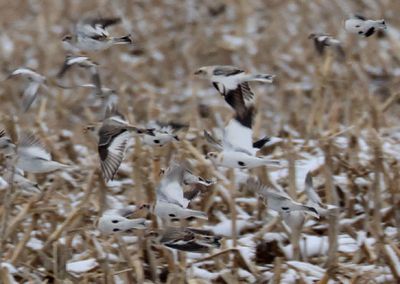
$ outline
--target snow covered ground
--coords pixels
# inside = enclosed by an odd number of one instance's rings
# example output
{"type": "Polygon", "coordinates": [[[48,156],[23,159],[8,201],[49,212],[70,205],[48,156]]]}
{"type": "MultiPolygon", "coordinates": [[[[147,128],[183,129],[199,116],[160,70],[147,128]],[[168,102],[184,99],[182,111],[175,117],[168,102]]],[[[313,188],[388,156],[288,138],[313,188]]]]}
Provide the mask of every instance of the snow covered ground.
{"type": "MultiPolygon", "coordinates": [[[[19,130],[32,130],[42,139],[55,160],[74,165],[68,171],[26,176],[37,182],[43,194],[27,193],[18,189],[9,197],[6,178],[0,178],[0,214],[1,218],[0,283],[142,283],[184,281],[194,283],[397,283],[400,279],[400,130],[399,126],[400,48],[400,1],[226,1],[222,0],[78,1],[0,1],[0,60],[1,66],[0,109],[1,125],[15,141],[19,130]],[[128,152],[114,181],[104,184],[101,177],[95,136],[82,131],[87,124],[100,121],[104,114],[100,100],[87,88],[62,89],[57,86],[56,75],[64,60],[61,40],[75,21],[88,15],[122,17],[122,24],[109,29],[117,35],[131,34],[135,43],[131,46],[117,46],[103,52],[89,54],[98,64],[103,85],[118,91],[112,98],[130,122],[145,126],[150,120],[173,121],[190,124],[189,130],[180,134],[180,141],[160,148],[144,146],[139,139],[130,141],[128,152]],[[96,229],[96,221],[106,209],[153,203],[161,168],[166,168],[173,157],[187,160],[196,174],[218,180],[215,185],[205,189],[190,207],[207,212],[209,220],[189,221],[190,226],[209,229],[223,238],[221,247],[206,254],[177,252],[154,244],[141,229],[128,234],[105,236],[96,229]],[[248,70],[276,74],[273,85],[251,84],[257,98],[254,138],[274,137],[262,154],[285,162],[286,166],[280,169],[229,170],[214,167],[204,156],[210,149],[203,136],[204,128],[218,134],[234,113],[210,83],[196,78],[193,73],[200,65],[231,64],[248,70]],[[312,174],[316,191],[324,203],[338,208],[318,219],[305,215],[283,217],[269,209],[243,185],[249,176],[258,177],[263,183],[284,191],[299,202],[307,203],[304,180],[308,172],[312,174]],[[41,92],[29,111],[25,113],[20,109],[20,97],[24,81],[6,79],[10,71],[22,66],[32,68],[47,76],[50,92],[41,92]],[[374,19],[385,19],[388,29],[383,33],[367,38],[345,33],[344,21],[355,12],[374,19]],[[346,53],[344,62],[328,49],[324,56],[318,55],[308,35],[317,32],[329,33],[340,40],[346,53]]],[[[62,83],[71,86],[90,82],[85,73],[78,70],[65,77],[62,83]]],[[[145,212],[138,215],[149,220],[149,229],[159,226],[153,216],[145,212]]]]}

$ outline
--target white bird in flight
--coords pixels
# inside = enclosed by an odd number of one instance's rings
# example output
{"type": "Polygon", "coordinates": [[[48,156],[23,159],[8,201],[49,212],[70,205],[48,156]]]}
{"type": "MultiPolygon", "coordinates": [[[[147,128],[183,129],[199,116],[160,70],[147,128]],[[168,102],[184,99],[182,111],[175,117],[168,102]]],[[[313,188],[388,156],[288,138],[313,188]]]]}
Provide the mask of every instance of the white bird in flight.
{"type": "Polygon", "coordinates": [[[0,150],[7,155],[9,155],[12,157],[16,167],[24,171],[35,173],[44,173],[51,172],[56,170],[69,168],[70,166],[52,160],[49,152],[45,148],[38,138],[31,133],[26,132],[22,133],[17,146],[6,136],[4,131],[0,131],[0,150]]]}
{"type": "Polygon", "coordinates": [[[294,211],[302,211],[311,215],[319,219],[319,214],[317,210],[313,207],[304,205],[300,203],[296,202],[286,194],[276,192],[269,189],[263,185],[257,180],[253,178],[249,178],[247,182],[247,187],[251,192],[255,192],[263,199],[267,206],[269,208],[282,214],[294,211]]]}
{"type": "Polygon", "coordinates": [[[232,168],[239,168],[248,169],[261,166],[279,166],[281,162],[256,156],[256,152],[261,148],[269,141],[268,136],[254,143],[252,140],[252,126],[255,109],[254,104],[254,94],[248,85],[248,81],[255,80],[265,82],[272,82],[273,76],[264,74],[255,75],[249,74],[237,68],[229,66],[210,66],[201,68],[194,74],[205,76],[211,80],[215,86],[223,96],[225,100],[235,111],[235,116],[230,121],[224,129],[222,143],[217,140],[209,133],[205,131],[205,137],[210,144],[216,148],[219,152],[210,152],[205,156],[217,165],[232,168]]]}
{"type": "Polygon", "coordinates": [[[101,51],[110,48],[111,46],[123,44],[132,44],[132,38],[128,35],[121,37],[112,37],[106,29],[108,27],[117,24],[121,22],[121,18],[88,18],[77,23],[73,32],[75,33],[64,36],[63,40],[65,48],[68,50],[77,51],[101,51]]]}
{"type": "Polygon", "coordinates": [[[24,90],[22,97],[22,107],[23,111],[27,111],[36,99],[38,95],[39,89],[41,86],[45,91],[50,92],[46,84],[46,77],[28,68],[18,68],[11,73],[7,78],[20,77],[18,76],[25,78],[28,82],[24,90]]]}
{"type": "Polygon", "coordinates": [[[369,37],[379,30],[385,30],[387,27],[385,22],[386,21],[382,19],[380,20],[371,20],[359,15],[357,15],[352,18],[345,21],[345,30],[350,33],[361,35],[365,37],[369,37]]]}
{"type": "Polygon", "coordinates": [[[133,229],[146,229],[146,219],[142,218],[132,219],[126,218],[130,215],[135,211],[128,208],[124,209],[114,209],[106,211],[99,219],[97,225],[98,228],[102,233],[107,235],[120,232],[132,232],[133,229]]]}
{"type": "Polygon", "coordinates": [[[189,204],[190,200],[185,197],[182,185],[185,173],[185,169],[175,161],[172,161],[165,173],[156,191],[156,202],[153,209],[154,213],[164,221],[176,221],[181,219],[196,218],[207,219],[207,214],[201,211],[193,210],[187,208],[189,204]]]}

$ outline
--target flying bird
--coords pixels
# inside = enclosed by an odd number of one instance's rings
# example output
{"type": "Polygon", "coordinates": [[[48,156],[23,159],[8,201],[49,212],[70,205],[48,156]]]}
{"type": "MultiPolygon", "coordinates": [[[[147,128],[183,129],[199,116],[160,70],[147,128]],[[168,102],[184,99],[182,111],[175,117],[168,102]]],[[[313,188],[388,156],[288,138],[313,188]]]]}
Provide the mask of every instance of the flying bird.
{"type": "Polygon", "coordinates": [[[146,229],[146,219],[142,218],[134,219],[130,219],[127,217],[133,213],[128,207],[124,209],[120,209],[114,210],[114,209],[106,211],[98,220],[97,227],[102,233],[107,235],[119,232],[130,232],[134,229],[146,229]]]}
{"type": "MultiPolygon", "coordinates": [[[[200,184],[205,186],[209,186],[215,184],[216,182],[215,180],[205,179],[201,177],[194,174],[193,173],[190,169],[189,167],[189,163],[185,162],[180,162],[180,166],[183,167],[184,171],[184,175],[182,181],[183,182],[182,185],[193,185],[200,184]]],[[[165,175],[165,171],[163,168],[161,171],[162,176],[164,173],[165,175]]]]}
{"type": "Polygon", "coordinates": [[[163,229],[157,231],[153,231],[148,234],[149,236],[154,238],[161,244],[167,247],[183,251],[199,253],[205,253],[209,252],[212,248],[219,248],[221,244],[220,243],[221,237],[215,235],[210,231],[201,229],[185,227],[174,227],[170,226],[163,229]]]}
{"type": "Polygon", "coordinates": [[[16,145],[12,143],[10,139],[6,137],[4,131],[0,131],[0,149],[5,155],[9,156],[8,159],[12,158],[15,166],[21,170],[33,173],[46,173],[61,169],[65,169],[71,167],[69,166],[52,160],[49,152],[45,148],[38,138],[31,133],[27,132],[22,133],[19,143],[16,145]]]}
{"type": "Polygon", "coordinates": [[[257,180],[253,178],[249,178],[246,185],[250,192],[256,192],[264,201],[266,203],[267,207],[282,214],[294,211],[302,211],[311,215],[316,218],[319,218],[319,214],[317,210],[313,207],[304,205],[295,201],[287,195],[283,193],[279,193],[271,190],[267,188],[267,187],[263,185],[257,180]]]}
{"type": "Polygon", "coordinates": [[[219,93],[224,97],[226,102],[235,110],[238,116],[244,120],[246,120],[247,108],[248,103],[252,104],[254,99],[254,94],[250,88],[249,82],[254,81],[266,83],[272,83],[273,81],[274,75],[266,74],[252,74],[248,73],[243,70],[233,66],[220,66],[205,66],[198,69],[194,74],[206,79],[210,80],[219,93]]]}
{"type": "Polygon", "coordinates": [[[361,35],[365,37],[369,37],[379,30],[385,30],[387,27],[385,22],[386,21],[382,19],[380,20],[371,20],[359,15],[357,15],[352,18],[345,21],[345,30],[350,33],[361,35]]]}
{"type": "MultiPolygon", "coordinates": [[[[29,194],[34,193],[41,193],[41,189],[38,184],[24,177],[23,173],[20,169],[16,168],[13,175],[13,172],[11,168],[7,168],[4,172],[3,177],[7,180],[5,181],[10,182],[12,180],[14,185],[19,189],[29,194]]],[[[7,157],[11,158],[11,155],[7,157]]]]}
{"type": "Polygon", "coordinates": [[[181,219],[196,218],[207,219],[207,214],[201,211],[193,210],[187,208],[189,204],[190,200],[184,196],[184,193],[182,185],[186,169],[173,160],[165,173],[156,191],[156,202],[153,209],[153,212],[164,221],[177,221],[181,219]]]}
{"type": "Polygon", "coordinates": [[[144,135],[142,139],[143,143],[150,146],[157,146],[161,147],[173,141],[180,141],[179,137],[178,137],[177,133],[182,130],[188,128],[188,125],[177,123],[171,122],[167,123],[157,122],[152,122],[147,125],[148,128],[154,129],[154,136],[148,135],[144,135]]]}
{"type": "Polygon", "coordinates": [[[62,67],[58,73],[57,76],[58,78],[62,78],[66,73],[69,70],[74,66],[78,66],[78,67],[86,69],[89,71],[93,85],[96,90],[96,94],[100,96],[102,96],[103,91],[102,89],[100,77],[98,69],[98,64],[92,61],[89,57],[85,56],[83,56],[67,55],[65,59],[62,67]]]}
{"type": "Polygon", "coordinates": [[[105,118],[100,126],[98,133],[99,138],[98,143],[98,151],[100,159],[101,169],[106,182],[113,179],[124,157],[128,141],[130,137],[130,133],[133,132],[137,134],[144,134],[153,135],[153,130],[149,129],[139,128],[130,124],[121,113],[119,113],[115,105],[109,105],[106,111],[105,118]]]}
{"type": "Polygon", "coordinates": [[[121,18],[88,18],[81,21],[76,24],[73,34],[66,35],[63,39],[64,45],[67,50],[80,51],[100,51],[105,50],[115,45],[126,44],[132,44],[132,40],[130,34],[122,37],[112,37],[106,29],[108,27],[117,24],[121,22],[121,18]]]}
{"type": "Polygon", "coordinates": [[[329,35],[320,33],[313,33],[309,35],[309,39],[313,39],[315,50],[321,55],[325,54],[325,50],[328,46],[329,47],[333,48],[338,56],[338,57],[342,59],[345,58],[345,53],[340,41],[333,37],[329,35]]]}
{"type": "Polygon", "coordinates": [[[305,179],[305,191],[308,198],[308,200],[307,205],[311,206],[316,209],[321,216],[326,216],[330,214],[334,214],[338,212],[338,207],[332,205],[324,204],[321,199],[320,197],[315,190],[313,183],[311,172],[308,172],[305,179]]]}
{"type": "Polygon", "coordinates": [[[8,79],[16,77],[22,77],[28,82],[23,92],[22,99],[22,108],[25,113],[28,110],[37,97],[38,96],[39,88],[42,88],[48,92],[50,92],[46,84],[46,77],[28,68],[18,68],[11,73],[8,77],[8,79]]]}

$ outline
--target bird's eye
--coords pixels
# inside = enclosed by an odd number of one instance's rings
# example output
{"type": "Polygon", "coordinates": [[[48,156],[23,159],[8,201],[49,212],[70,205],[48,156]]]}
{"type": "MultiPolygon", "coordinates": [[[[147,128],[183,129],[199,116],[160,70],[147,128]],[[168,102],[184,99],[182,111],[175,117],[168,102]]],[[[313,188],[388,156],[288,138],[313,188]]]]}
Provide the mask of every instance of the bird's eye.
{"type": "Polygon", "coordinates": [[[176,217],[176,215],[174,214],[169,214],[170,217],[176,217]]]}
{"type": "Polygon", "coordinates": [[[116,232],[121,231],[117,228],[114,228],[113,231],[114,232],[116,232]]]}
{"type": "Polygon", "coordinates": [[[120,221],[116,220],[112,220],[112,223],[118,223],[120,221]]]}
{"type": "Polygon", "coordinates": [[[155,143],[158,144],[160,143],[160,140],[156,139],[152,141],[155,143]]]}
{"type": "Polygon", "coordinates": [[[385,21],[382,21],[382,24],[385,25],[385,21]]]}

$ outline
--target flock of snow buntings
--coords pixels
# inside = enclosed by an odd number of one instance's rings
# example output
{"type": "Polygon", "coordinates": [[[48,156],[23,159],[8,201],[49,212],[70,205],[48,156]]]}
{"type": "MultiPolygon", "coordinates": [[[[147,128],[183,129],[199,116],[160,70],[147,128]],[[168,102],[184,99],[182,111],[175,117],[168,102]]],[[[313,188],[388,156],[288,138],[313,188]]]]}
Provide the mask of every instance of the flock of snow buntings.
{"type": "MultiPolygon", "coordinates": [[[[121,21],[118,17],[108,19],[87,19],[76,24],[73,34],[63,37],[64,47],[73,54],[67,56],[61,69],[57,75],[56,85],[63,88],[72,88],[81,87],[93,89],[96,96],[104,101],[105,117],[101,123],[86,125],[85,131],[98,133],[98,149],[101,171],[106,182],[113,179],[120,166],[132,135],[140,136],[144,144],[152,146],[160,146],[180,140],[177,133],[188,126],[174,123],[151,122],[145,127],[132,126],[108,99],[116,91],[102,86],[98,70],[98,65],[85,55],[77,55],[77,52],[102,51],[115,45],[132,43],[130,35],[121,37],[111,37],[106,28],[121,21]],[[75,86],[64,86],[61,81],[65,74],[74,66],[88,70],[92,83],[75,86]]],[[[207,180],[192,173],[187,162],[173,160],[165,171],[157,188],[155,204],[107,210],[98,220],[97,225],[102,234],[111,234],[119,232],[130,232],[134,229],[144,229],[148,226],[146,219],[129,218],[139,209],[147,209],[161,219],[161,229],[147,233],[161,244],[174,249],[195,252],[208,252],[211,248],[220,247],[220,237],[213,235],[210,231],[181,226],[174,226],[173,222],[195,218],[207,219],[207,213],[187,208],[189,204],[201,192],[197,184],[208,186],[215,184],[215,180],[207,180]]],[[[267,146],[271,138],[265,137],[253,142],[252,124],[256,109],[254,102],[255,96],[250,87],[248,82],[272,83],[274,76],[266,74],[252,74],[232,66],[206,66],[198,69],[194,74],[201,78],[208,79],[233,110],[235,114],[223,130],[223,136],[221,141],[205,129],[204,137],[215,152],[210,152],[205,155],[214,165],[229,168],[249,169],[262,166],[282,168],[283,162],[255,155],[262,148],[267,146]]],[[[30,132],[22,132],[16,145],[2,129],[0,133],[0,151],[5,155],[6,167],[3,177],[22,190],[30,192],[40,192],[38,185],[26,178],[23,172],[38,173],[45,173],[57,170],[67,170],[73,167],[52,160],[51,155],[37,138],[30,132]]],[[[296,202],[285,193],[270,189],[262,185],[254,177],[247,180],[247,188],[261,196],[269,208],[280,213],[285,221],[294,213],[307,213],[317,218],[333,208],[323,203],[313,188],[311,174],[306,177],[305,188],[309,201],[306,205],[296,202]]],[[[50,93],[47,77],[27,68],[19,68],[10,74],[9,78],[20,76],[26,79],[27,83],[22,96],[22,110],[27,111],[38,96],[39,87],[50,93]]],[[[369,37],[379,30],[386,29],[385,20],[369,20],[358,15],[344,22],[346,31],[365,37],[369,37]]],[[[342,58],[344,54],[340,41],[326,34],[311,34],[316,50],[322,54],[326,47],[333,47],[342,58]]]]}

